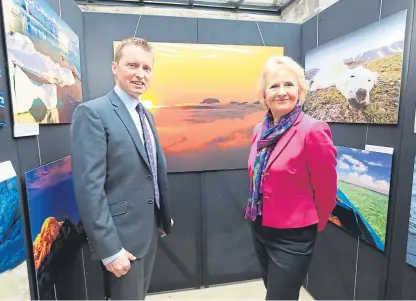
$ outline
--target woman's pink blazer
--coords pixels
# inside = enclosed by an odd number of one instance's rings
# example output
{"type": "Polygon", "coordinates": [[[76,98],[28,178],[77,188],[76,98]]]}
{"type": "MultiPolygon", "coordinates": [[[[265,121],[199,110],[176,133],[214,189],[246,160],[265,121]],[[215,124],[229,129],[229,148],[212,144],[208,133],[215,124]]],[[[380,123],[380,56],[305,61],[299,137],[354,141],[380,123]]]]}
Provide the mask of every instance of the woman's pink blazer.
{"type": "MultiPolygon", "coordinates": [[[[289,130],[279,140],[270,156],[264,175],[263,198],[263,225],[275,228],[295,228],[307,226],[318,223],[318,231],[323,230],[336,203],[337,182],[336,163],[337,151],[333,144],[331,131],[327,123],[315,119],[302,112],[289,130]]],[[[255,158],[257,153],[256,149],[258,140],[260,136],[262,124],[258,123],[254,128],[251,148],[248,161],[248,168],[249,176],[252,177],[255,158]]]]}

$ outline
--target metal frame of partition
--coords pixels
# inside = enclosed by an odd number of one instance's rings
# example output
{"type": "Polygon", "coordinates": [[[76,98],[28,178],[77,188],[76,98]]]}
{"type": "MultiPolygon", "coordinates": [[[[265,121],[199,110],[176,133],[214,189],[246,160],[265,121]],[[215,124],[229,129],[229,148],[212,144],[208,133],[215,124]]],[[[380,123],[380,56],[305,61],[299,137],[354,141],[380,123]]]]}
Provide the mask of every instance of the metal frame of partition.
{"type": "Polygon", "coordinates": [[[111,6],[120,5],[128,7],[149,6],[159,6],[175,8],[200,8],[214,10],[232,11],[252,13],[258,13],[271,14],[279,16],[283,10],[293,3],[296,0],[259,0],[243,0],[74,0],[79,4],[87,4],[111,6]]]}

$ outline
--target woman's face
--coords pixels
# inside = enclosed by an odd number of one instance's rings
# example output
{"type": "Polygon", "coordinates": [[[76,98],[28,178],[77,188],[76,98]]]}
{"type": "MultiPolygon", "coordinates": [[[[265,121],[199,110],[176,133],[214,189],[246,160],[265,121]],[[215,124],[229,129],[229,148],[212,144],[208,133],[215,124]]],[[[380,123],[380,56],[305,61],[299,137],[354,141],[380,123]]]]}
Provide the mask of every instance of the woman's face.
{"type": "Polygon", "coordinates": [[[299,88],[297,76],[292,72],[286,68],[280,68],[270,72],[267,78],[266,89],[265,87],[264,96],[265,104],[271,111],[276,122],[283,116],[293,110],[298,100],[299,96],[299,88]]]}

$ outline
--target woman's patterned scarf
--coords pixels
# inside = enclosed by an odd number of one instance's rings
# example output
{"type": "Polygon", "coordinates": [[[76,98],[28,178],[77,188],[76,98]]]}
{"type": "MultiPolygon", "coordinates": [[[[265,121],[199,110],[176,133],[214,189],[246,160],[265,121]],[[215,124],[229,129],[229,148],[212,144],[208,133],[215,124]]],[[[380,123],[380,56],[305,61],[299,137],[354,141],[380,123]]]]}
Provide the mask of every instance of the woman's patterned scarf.
{"type": "Polygon", "coordinates": [[[302,108],[301,104],[298,102],[293,110],[289,113],[281,118],[275,126],[274,124],[274,120],[270,110],[266,114],[262,125],[262,129],[260,138],[257,144],[257,154],[253,169],[253,173],[250,184],[250,188],[248,202],[246,210],[245,218],[249,217],[254,221],[258,215],[261,215],[262,201],[262,184],[263,174],[271,153],[280,137],[291,127],[301,112],[302,108]]]}

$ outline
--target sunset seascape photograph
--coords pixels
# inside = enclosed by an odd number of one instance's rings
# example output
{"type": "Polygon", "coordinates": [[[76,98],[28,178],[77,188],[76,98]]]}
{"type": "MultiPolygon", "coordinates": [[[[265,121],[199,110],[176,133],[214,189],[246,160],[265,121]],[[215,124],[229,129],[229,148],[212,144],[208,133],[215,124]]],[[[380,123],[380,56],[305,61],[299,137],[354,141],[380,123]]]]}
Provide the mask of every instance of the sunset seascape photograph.
{"type": "MultiPolygon", "coordinates": [[[[142,101],[154,116],[159,137],[167,159],[168,171],[174,172],[246,168],[253,127],[262,121],[266,112],[259,100],[256,87],[262,67],[271,55],[284,55],[284,47],[172,43],[152,43],[155,60],[150,88],[142,95],[142,101]]],[[[115,41],[114,48],[118,45],[115,41]]]]}

